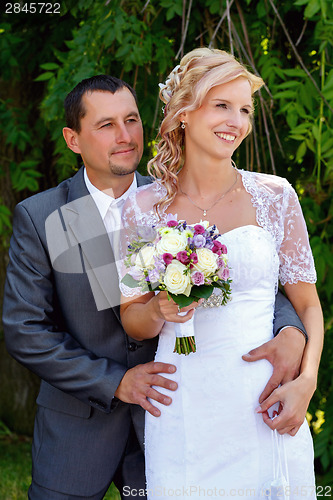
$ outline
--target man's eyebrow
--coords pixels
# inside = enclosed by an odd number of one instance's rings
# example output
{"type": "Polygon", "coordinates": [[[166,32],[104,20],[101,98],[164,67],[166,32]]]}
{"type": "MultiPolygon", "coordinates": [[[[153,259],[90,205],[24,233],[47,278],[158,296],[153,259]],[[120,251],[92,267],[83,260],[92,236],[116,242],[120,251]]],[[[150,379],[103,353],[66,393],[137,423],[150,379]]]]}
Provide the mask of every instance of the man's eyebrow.
{"type": "MultiPolygon", "coordinates": [[[[103,123],[106,122],[112,122],[116,121],[116,118],[112,117],[103,117],[95,123],[94,126],[97,127],[103,123]]],[[[131,117],[136,117],[134,118],[140,119],[139,113],[135,111],[129,113],[124,117],[124,121],[125,120],[131,117]]]]}

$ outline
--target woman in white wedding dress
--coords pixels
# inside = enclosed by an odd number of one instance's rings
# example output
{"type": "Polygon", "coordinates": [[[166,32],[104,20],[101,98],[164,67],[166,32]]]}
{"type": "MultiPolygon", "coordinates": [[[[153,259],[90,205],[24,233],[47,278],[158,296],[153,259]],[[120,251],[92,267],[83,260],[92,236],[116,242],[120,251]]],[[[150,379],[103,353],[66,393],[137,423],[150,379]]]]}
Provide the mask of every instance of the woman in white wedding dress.
{"type": "Polygon", "coordinates": [[[222,307],[212,300],[184,308],[187,316],[178,316],[178,306],[167,298],[165,292],[144,294],[122,287],[123,295],[132,297],[123,301],[121,312],[124,328],[130,336],[139,339],[160,336],[155,360],[173,364],[178,368],[169,378],[179,383],[177,392],[163,391],[172,397],[172,405],[163,407],[158,419],[147,412],[145,435],[147,493],[148,499],[173,497],[199,499],[203,497],[298,498],[316,498],[314,477],[312,440],[305,417],[306,410],[315,388],[323,337],[322,313],[315,286],[316,275],[305,223],[296,193],[284,178],[235,169],[231,159],[233,153],[250,131],[253,109],[252,94],[264,84],[261,79],[251,74],[229,54],[218,50],[196,49],[185,56],[161,88],[162,100],[166,103],[157,155],[150,161],[150,170],[157,180],[152,184],[139,189],[126,203],[124,218],[130,242],[137,227],[162,223],[170,212],[191,225],[204,219],[215,225],[221,234],[220,241],[227,246],[232,282],[232,300],[222,307]],[[258,409],[258,398],[272,372],[271,364],[265,360],[250,364],[242,360],[242,354],[271,338],[275,297],[279,280],[304,324],[309,335],[298,379],[278,387],[258,409]],[[187,356],[174,353],[175,332],[174,324],[188,321],[194,315],[197,351],[187,356]],[[279,415],[272,420],[273,407],[279,415]]]}

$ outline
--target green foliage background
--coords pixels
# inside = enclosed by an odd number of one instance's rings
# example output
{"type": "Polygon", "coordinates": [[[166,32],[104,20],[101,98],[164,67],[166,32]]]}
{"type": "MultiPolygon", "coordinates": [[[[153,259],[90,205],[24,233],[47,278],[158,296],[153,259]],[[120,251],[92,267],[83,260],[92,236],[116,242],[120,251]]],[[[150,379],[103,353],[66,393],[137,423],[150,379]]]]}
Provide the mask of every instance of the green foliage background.
{"type": "MultiPolygon", "coordinates": [[[[309,409],[315,445],[317,473],[323,484],[333,484],[333,358],[332,354],[333,294],[333,227],[332,223],[333,145],[332,123],[333,91],[332,43],[333,37],[333,8],[330,0],[124,0],[61,0],[61,14],[3,13],[0,25],[0,127],[0,251],[3,257],[0,278],[3,284],[7,251],[11,229],[11,214],[15,203],[35,192],[53,186],[59,181],[73,174],[79,165],[77,157],[65,147],[61,131],[64,124],[63,101],[67,93],[82,79],[98,73],[108,73],[127,80],[137,91],[145,133],[145,154],[140,168],[143,173],[150,155],[161,115],[161,104],[158,98],[158,85],[178,62],[181,55],[200,45],[209,45],[234,52],[236,56],[264,78],[266,86],[257,97],[255,130],[237,153],[235,160],[240,168],[275,173],[288,178],[297,189],[307,222],[318,275],[318,288],[325,316],[325,344],[317,390],[309,409]]],[[[8,413],[0,415],[10,425],[8,413]]]]}

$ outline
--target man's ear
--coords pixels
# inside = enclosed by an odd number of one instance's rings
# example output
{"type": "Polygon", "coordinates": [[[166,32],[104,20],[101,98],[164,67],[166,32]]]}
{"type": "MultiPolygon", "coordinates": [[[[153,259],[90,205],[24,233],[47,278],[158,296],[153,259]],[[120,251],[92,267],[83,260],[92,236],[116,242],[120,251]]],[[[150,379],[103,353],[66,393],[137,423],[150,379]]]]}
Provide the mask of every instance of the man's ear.
{"type": "Polygon", "coordinates": [[[63,130],[63,135],[67,145],[69,149],[70,149],[75,153],[80,154],[81,152],[77,139],[78,133],[76,132],[72,129],[68,127],[64,127],[63,130]]]}

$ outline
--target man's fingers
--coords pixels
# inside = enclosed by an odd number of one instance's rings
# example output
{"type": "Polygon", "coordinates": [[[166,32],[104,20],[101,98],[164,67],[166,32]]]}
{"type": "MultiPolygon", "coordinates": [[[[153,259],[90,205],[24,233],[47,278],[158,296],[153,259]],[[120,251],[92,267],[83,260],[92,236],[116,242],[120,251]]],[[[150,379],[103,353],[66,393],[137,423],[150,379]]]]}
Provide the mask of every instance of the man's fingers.
{"type": "Polygon", "coordinates": [[[176,372],[176,368],[174,365],[166,363],[160,362],[153,362],[153,361],[143,365],[137,365],[140,366],[148,373],[169,373],[171,374],[176,372]]]}
{"type": "Polygon", "coordinates": [[[243,361],[252,362],[257,361],[263,359],[267,359],[267,355],[266,344],[264,344],[252,350],[242,356],[243,361]]]}
{"type": "MultiPolygon", "coordinates": [[[[162,387],[172,391],[174,391],[178,388],[178,384],[174,381],[157,374],[148,375],[146,382],[146,383],[150,389],[153,386],[162,387]]],[[[152,397],[149,394],[148,397],[152,397]]]]}

